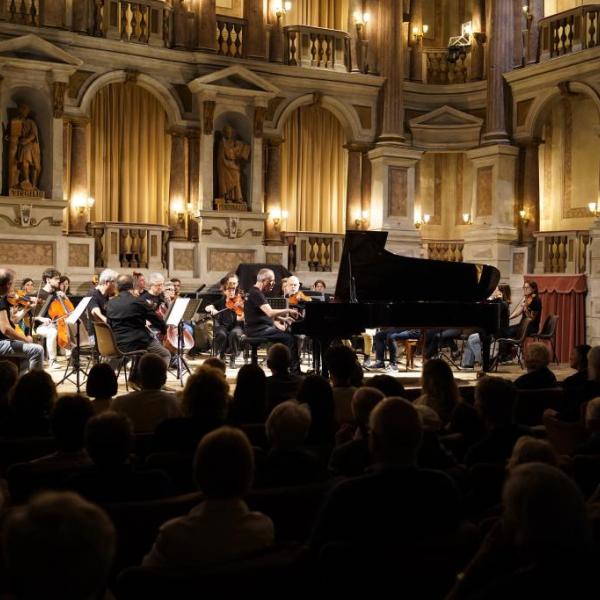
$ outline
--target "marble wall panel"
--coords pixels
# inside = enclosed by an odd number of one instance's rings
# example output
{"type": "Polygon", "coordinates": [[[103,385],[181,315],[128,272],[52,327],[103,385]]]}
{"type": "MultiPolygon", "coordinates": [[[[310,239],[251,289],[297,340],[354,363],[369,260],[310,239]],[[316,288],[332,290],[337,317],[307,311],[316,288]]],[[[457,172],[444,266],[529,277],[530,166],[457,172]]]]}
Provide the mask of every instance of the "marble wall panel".
{"type": "Polygon", "coordinates": [[[174,270],[179,271],[194,271],[194,253],[193,249],[176,248],[173,250],[174,270]]]}
{"type": "Polygon", "coordinates": [[[252,263],[256,262],[256,251],[250,249],[230,250],[219,248],[209,248],[207,255],[207,271],[230,271],[235,270],[240,263],[252,263]]]}
{"type": "Polygon", "coordinates": [[[55,246],[53,242],[38,241],[0,240],[0,264],[10,266],[15,264],[32,265],[55,265],[55,246]]]}
{"type": "Polygon", "coordinates": [[[71,267],[89,267],[89,246],[86,244],[68,243],[68,265],[71,267]]]}
{"type": "Polygon", "coordinates": [[[492,216],[492,195],[493,173],[493,166],[485,166],[487,167],[482,167],[477,170],[476,205],[476,217],[492,216]]]}

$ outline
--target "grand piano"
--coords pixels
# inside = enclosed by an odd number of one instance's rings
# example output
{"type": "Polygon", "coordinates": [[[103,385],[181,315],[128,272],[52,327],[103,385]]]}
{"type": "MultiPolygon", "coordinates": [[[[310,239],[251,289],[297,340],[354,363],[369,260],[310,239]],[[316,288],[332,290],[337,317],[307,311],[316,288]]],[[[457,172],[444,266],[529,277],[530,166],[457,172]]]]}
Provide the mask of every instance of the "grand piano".
{"type": "MultiPolygon", "coordinates": [[[[306,304],[304,318],[292,324],[291,332],[298,335],[303,334],[312,337],[316,354],[322,356],[333,340],[350,338],[369,328],[390,326],[411,328],[477,328],[482,330],[482,369],[487,372],[490,367],[490,336],[495,335],[500,327],[500,304],[486,301],[498,284],[501,273],[493,266],[468,263],[459,263],[404,257],[384,249],[388,232],[348,231],[345,237],[339,272],[333,301],[328,303],[312,302],[306,304]]],[[[320,370],[318,356],[315,367],[320,370]]]]}

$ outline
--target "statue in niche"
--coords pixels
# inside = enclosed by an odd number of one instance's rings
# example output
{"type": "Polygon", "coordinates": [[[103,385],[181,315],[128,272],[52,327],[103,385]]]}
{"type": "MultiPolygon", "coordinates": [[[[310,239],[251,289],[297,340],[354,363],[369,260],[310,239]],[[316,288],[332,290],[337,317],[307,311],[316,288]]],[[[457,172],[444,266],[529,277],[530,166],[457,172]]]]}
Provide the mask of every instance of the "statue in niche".
{"type": "Polygon", "coordinates": [[[241,183],[241,168],[242,162],[248,160],[250,155],[250,145],[235,139],[235,132],[231,126],[225,125],[222,131],[222,138],[218,147],[217,160],[217,168],[219,197],[227,203],[243,204],[245,201],[242,190],[241,183]]]}
{"type": "Polygon", "coordinates": [[[9,182],[9,194],[16,195],[40,195],[41,191],[37,188],[41,169],[41,160],[38,128],[36,123],[30,116],[30,107],[21,101],[18,105],[18,115],[9,122],[9,151],[8,160],[9,182]]]}

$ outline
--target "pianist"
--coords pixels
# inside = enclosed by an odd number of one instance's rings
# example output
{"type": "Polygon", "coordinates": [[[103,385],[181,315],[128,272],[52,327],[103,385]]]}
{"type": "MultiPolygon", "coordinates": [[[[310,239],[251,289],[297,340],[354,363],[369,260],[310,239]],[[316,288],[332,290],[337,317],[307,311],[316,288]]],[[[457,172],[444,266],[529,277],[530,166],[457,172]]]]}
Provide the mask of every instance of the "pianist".
{"type": "Polygon", "coordinates": [[[275,326],[275,320],[284,317],[298,318],[298,310],[288,308],[284,309],[273,309],[268,303],[264,294],[272,290],[275,282],[275,276],[273,271],[269,269],[261,269],[257,275],[257,282],[250,289],[247,295],[244,308],[245,316],[245,334],[249,337],[265,338],[274,343],[282,343],[290,349],[291,355],[291,374],[300,375],[300,364],[298,352],[294,337],[291,333],[282,330],[275,326]]]}

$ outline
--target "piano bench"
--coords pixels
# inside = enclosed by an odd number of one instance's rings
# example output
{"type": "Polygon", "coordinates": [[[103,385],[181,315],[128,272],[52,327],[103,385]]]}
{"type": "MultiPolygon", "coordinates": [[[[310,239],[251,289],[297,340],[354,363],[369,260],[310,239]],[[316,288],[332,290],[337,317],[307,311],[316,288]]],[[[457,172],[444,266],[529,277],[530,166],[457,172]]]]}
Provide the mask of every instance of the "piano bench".
{"type": "Polygon", "coordinates": [[[267,338],[259,337],[254,337],[242,335],[241,340],[245,355],[246,357],[246,353],[250,348],[251,364],[258,365],[258,349],[260,346],[267,345],[272,341],[267,338]]]}

